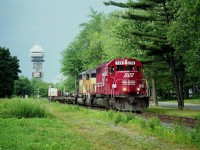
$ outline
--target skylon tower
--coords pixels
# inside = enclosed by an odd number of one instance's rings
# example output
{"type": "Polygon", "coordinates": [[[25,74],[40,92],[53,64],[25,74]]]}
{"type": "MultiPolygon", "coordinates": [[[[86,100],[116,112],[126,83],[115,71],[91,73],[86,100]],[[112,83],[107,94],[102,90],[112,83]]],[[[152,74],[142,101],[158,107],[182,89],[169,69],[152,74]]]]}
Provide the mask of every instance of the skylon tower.
{"type": "Polygon", "coordinates": [[[32,77],[35,78],[43,78],[42,64],[44,61],[44,54],[45,52],[39,44],[35,44],[30,50],[30,54],[31,60],[33,64],[33,68],[32,77]]]}

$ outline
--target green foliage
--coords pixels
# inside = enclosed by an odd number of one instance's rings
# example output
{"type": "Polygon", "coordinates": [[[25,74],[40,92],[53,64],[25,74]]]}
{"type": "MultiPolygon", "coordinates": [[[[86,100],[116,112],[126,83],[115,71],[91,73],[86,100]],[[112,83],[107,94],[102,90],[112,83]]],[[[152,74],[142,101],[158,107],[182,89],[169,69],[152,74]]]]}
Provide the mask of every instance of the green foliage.
{"type": "Polygon", "coordinates": [[[76,76],[83,70],[82,67],[82,63],[83,65],[80,55],[80,44],[77,37],[68,47],[67,49],[62,52],[61,57],[61,73],[62,71],[63,75],[68,76],[76,76]]]}
{"type": "Polygon", "coordinates": [[[51,116],[50,114],[45,108],[41,107],[39,103],[29,99],[23,100],[17,99],[13,99],[11,100],[5,100],[0,103],[0,117],[5,118],[19,118],[17,119],[24,118],[43,118],[51,116]]]}
{"type": "Polygon", "coordinates": [[[49,85],[48,83],[41,80],[42,79],[32,78],[30,82],[32,87],[32,96],[35,97],[48,97],[48,89],[49,85]]]}
{"type": "Polygon", "coordinates": [[[75,89],[74,83],[70,79],[74,78],[78,79],[78,75],[83,71],[94,68],[102,62],[102,58],[103,54],[102,54],[101,33],[101,21],[102,23],[104,17],[103,14],[97,12],[93,10],[91,10],[90,20],[88,22],[80,24],[82,29],[79,34],[74,40],[62,53],[61,63],[62,67],[61,66],[61,71],[66,77],[67,75],[67,81],[66,89],[70,91],[74,91],[75,89]]]}
{"type": "Polygon", "coordinates": [[[30,82],[28,78],[23,76],[20,76],[18,80],[15,81],[14,88],[14,95],[19,96],[25,97],[25,95],[31,96],[32,92],[32,87],[30,82]]]}
{"type": "Polygon", "coordinates": [[[200,91],[198,91],[198,92],[192,95],[193,96],[189,98],[193,99],[197,99],[200,98],[200,91]]]}
{"type": "Polygon", "coordinates": [[[80,41],[84,41],[80,43],[88,43],[81,46],[82,53],[81,55],[83,62],[83,66],[84,70],[92,69],[102,63],[103,52],[102,45],[102,38],[101,40],[102,32],[102,24],[104,21],[104,15],[95,11],[92,8],[91,10],[91,14],[89,15],[90,19],[87,23],[82,23],[81,26],[82,30],[80,34],[80,41]],[[86,40],[88,41],[85,41],[86,40]]]}
{"type": "Polygon", "coordinates": [[[72,93],[76,92],[78,83],[78,79],[76,77],[72,76],[68,76],[66,80],[65,79],[64,84],[67,88],[67,91],[72,93]]]}
{"type": "Polygon", "coordinates": [[[175,55],[179,55],[183,56],[186,73],[185,88],[190,88],[195,85],[199,86],[200,79],[199,81],[200,72],[198,67],[200,63],[200,50],[199,52],[200,39],[199,34],[200,36],[200,26],[199,28],[200,21],[199,17],[200,9],[200,1],[198,0],[190,0],[192,1],[184,0],[177,0],[172,7],[177,8],[175,14],[174,12],[174,17],[177,21],[172,22],[169,29],[168,36],[169,41],[171,42],[176,49],[176,51],[175,55]]]}
{"type": "Polygon", "coordinates": [[[17,78],[18,80],[18,73],[22,72],[19,69],[19,61],[16,56],[11,56],[9,49],[1,47],[0,48],[0,98],[11,97],[13,94],[14,86],[14,82],[17,78]]]}
{"type": "Polygon", "coordinates": [[[135,29],[135,22],[127,20],[119,19],[121,18],[116,18],[115,15],[120,15],[123,13],[121,12],[114,12],[109,15],[106,18],[102,25],[102,40],[104,55],[105,53],[104,59],[105,61],[117,58],[125,58],[123,57],[132,58],[140,58],[140,57],[144,58],[144,51],[142,51],[138,50],[134,44],[133,45],[132,35],[130,32],[134,27],[135,29]]]}

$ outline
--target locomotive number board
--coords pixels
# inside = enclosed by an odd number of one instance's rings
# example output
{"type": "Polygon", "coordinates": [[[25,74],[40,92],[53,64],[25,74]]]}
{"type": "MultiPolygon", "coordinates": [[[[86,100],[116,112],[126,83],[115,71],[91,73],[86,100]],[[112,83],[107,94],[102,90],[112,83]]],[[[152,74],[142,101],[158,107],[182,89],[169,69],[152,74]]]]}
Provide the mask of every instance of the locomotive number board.
{"type": "Polygon", "coordinates": [[[126,61],[128,62],[121,61],[117,61],[116,60],[115,65],[122,65],[126,64],[131,65],[135,65],[135,62],[133,61],[126,61]]]}

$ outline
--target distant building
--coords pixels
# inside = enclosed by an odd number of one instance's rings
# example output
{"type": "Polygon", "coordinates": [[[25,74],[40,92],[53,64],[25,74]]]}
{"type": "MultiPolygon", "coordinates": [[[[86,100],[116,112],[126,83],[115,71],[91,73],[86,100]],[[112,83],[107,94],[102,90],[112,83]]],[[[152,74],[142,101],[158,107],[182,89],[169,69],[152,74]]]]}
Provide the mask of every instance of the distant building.
{"type": "Polygon", "coordinates": [[[42,64],[44,61],[44,54],[45,52],[40,45],[37,44],[33,46],[30,50],[30,54],[31,60],[33,63],[33,68],[32,77],[35,78],[43,78],[42,65],[42,64]]]}

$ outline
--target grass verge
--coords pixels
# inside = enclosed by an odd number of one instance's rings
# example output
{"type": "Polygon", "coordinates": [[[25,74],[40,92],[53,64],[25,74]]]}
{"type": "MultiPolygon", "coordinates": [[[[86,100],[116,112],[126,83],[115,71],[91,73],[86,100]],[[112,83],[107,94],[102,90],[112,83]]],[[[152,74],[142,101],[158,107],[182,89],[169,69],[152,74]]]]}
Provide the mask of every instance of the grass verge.
{"type": "MultiPolygon", "coordinates": [[[[147,120],[134,115],[135,114],[127,114],[111,111],[97,111],[83,108],[78,106],[70,105],[65,105],[57,103],[50,103],[44,100],[38,101],[32,100],[28,100],[31,104],[35,103],[39,104],[40,108],[51,114],[45,117],[38,117],[36,116],[31,118],[19,117],[0,117],[0,149],[42,149],[62,149],[83,150],[94,149],[103,150],[107,149],[112,150],[119,150],[124,149],[128,150],[137,149],[141,150],[146,149],[161,149],[165,150],[172,149],[181,149],[185,150],[190,149],[200,149],[200,129],[198,128],[189,130],[183,127],[177,125],[168,127],[162,124],[158,120],[154,118],[147,120]]],[[[0,113],[5,112],[5,110],[9,109],[7,102],[0,102],[0,113]]],[[[12,100],[8,100],[11,106],[12,100]]]]}
{"type": "Polygon", "coordinates": [[[166,108],[153,106],[149,106],[147,110],[145,110],[145,112],[158,113],[163,114],[176,116],[189,117],[193,118],[200,119],[200,110],[190,110],[186,109],[182,110],[178,110],[177,108],[166,108]]]}

